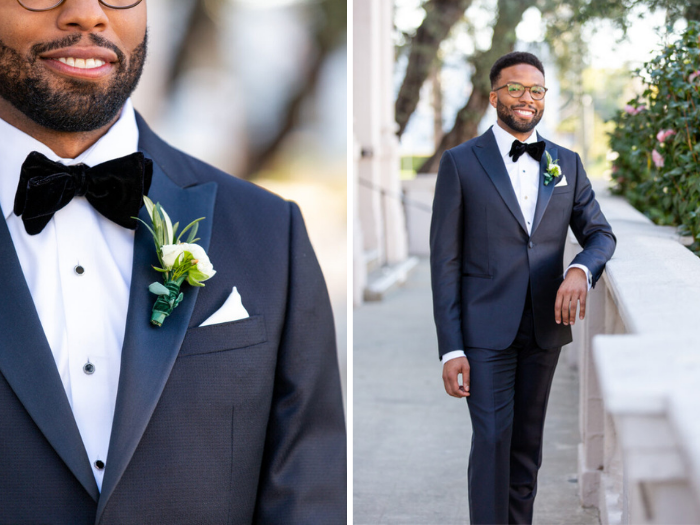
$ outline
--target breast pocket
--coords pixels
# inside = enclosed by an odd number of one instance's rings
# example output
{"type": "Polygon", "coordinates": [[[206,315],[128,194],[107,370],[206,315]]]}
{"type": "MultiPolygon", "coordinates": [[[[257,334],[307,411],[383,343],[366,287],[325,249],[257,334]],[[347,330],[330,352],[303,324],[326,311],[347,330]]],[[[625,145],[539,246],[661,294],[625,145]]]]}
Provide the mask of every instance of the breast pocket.
{"type": "Polygon", "coordinates": [[[571,193],[573,190],[573,185],[565,185],[567,186],[562,186],[553,188],[552,196],[563,194],[571,193]]]}
{"type": "Polygon", "coordinates": [[[267,341],[265,324],[263,315],[255,315],[245,319],[201,327],[190,328],[187,332],[178,357],[206,354],[243,348],[263,343],[267,341]]]}

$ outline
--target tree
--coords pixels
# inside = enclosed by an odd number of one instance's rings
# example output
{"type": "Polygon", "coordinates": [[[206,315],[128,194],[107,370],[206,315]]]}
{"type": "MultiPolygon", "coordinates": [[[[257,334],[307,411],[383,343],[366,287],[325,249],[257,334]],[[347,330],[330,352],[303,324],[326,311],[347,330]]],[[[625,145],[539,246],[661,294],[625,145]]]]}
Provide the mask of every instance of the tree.
{"type": "Polygon", "coordinates": [[[470,61],[474,68],[472,76],[472,91],[467,102],[458,112],[452,129],[444,135],[437,150],[419,169],[418,173],[427,173],[436,172],[442,155],[447,150],[477,135],[477,128],[489,105],[489,94],[491,90],[489,74],[492,65],[501,56],[509,52],[513,51],[516,40],[515,30],[522,18],[523,13],[530,7],[536,4],[536,0],[523,0],[515,2],[511,0],[499,0],[497,18],[493,30],[493,35],[490,50],[475,53],[470,61]]]}
{"type": "Polygon", "coordinates": [[[395,119],[399,126],[397,134],[401,138],[411,116],[415,110],[419,100],[420,89],[428,77],[437,57],[440,45],[445,40],[454,24],[462,18],[466,10],[471,4],[473,0],[428,0],[424,6],[426,16],[411,40],[409,58],[405,76],[397,97],[395,107],[395,119]]]}

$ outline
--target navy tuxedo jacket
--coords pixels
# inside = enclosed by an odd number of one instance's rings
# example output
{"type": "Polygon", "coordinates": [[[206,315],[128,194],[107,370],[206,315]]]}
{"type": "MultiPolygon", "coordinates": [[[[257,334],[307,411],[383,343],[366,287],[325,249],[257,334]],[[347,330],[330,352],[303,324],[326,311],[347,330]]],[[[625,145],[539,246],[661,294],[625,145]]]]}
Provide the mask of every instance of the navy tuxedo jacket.
{"type": "Polygon", "coordinates": [[[583,249],[572,262],[584,265],[591,271],[594,283],[599,279],[615,248],[616,240],[596,200],[578,154],[545,140],[546,150],[560,166],[568,184],[559,186],[562,175],[545,186],[546,154],[542,157],[536,210],[530,235],[493,133],[490,128],[486,133],[445,152],[441,160],[436,186],[430,235],[433,302],[440,354],[469,347],[499,350],[509,347],[515,339],[523,312],[529,283],[531,291],[536,341],[541,348],[555,348],[571,342],[571,327],[555,324],[554,307],[557,291],[563,280],[563,256],[569,225],[583,249]]]}
{"type": "MultiPolygon", "coordinates": [[[[151,267],[158,263],[150,232],[141,226],[136,232],[132,282],[115,415],[102,490],[99,494],[86,453],[4,220],[0,224],[0,257],[4,262],[0,326],[0,524],[22,524],[312,524],[346,523],[346,439],[332,314],[326,287],[297,206],[246,182],[235,179],[166,145],[138,117],[141,151],[155,162],[150,197],[184,225],[201,216],[198,241],[208,252],[217,273],[203,288],[183,287],[184,300],[160,329],[149,324],[154,297],[147,286],[161,277],[151,267]],[[197,327],[224,303],[235,284],[251,317],[242,320],[204,327],[197,327]]],[[[141,209],[141,218],[149,222],[145,207],[141,209]]]]}

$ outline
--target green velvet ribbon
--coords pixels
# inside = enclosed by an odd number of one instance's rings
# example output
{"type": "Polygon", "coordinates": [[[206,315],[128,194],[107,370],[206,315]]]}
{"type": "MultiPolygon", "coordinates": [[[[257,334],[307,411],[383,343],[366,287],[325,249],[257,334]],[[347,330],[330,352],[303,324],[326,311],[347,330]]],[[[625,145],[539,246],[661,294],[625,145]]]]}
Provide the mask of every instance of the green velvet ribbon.
{"type": "Polygon", "coordinates": [[[169,295],[159,295],[153,307],[151,321],[153,325],[160,327],[164,321],[166,317],[170,315],[183,299],[183,293],[180,292],[180,288],[184,279],[179,279],[176,281],[167,281],[164,285],[169,291],[169,295]]]}

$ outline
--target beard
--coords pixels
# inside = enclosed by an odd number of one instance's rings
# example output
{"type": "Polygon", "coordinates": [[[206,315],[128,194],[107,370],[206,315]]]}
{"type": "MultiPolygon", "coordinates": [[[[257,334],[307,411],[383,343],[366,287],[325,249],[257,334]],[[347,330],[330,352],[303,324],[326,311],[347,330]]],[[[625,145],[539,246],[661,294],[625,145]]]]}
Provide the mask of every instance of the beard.
{"type": "Polygon", "coordinates": [[[540,121],[543,115],[543,110],[539,111],[535,108],[526,104],[522,104],[510,107],[503,104],[497,98],[497,115],[500,120],[510,128],[515,131],[522,133],[526,133],[532,131],[540,121]],[[526,107],[535,111],[532,119],[528,121],[520,121],[514,112],[514,108],[522,108],[526,107]]]}
{"type": "Polygon", "coordinates": [[[141,44],[127,57],[123,51],[100,35],[88,34],[92,44],[112,50],[119,58],[115,66],[115,73],[107,86],[100,86],[92,81],[69,78],[58,79],[38,63],[40,54],[76,44],[83,38],[78,33],[57,41],[34,45],[26,58],[0,41],[0,96],[38,125],[59,132],[90,132],[110,124],[118,114],[128,98],[136,88],[142,73],[147,51],[147,32],[141,44]]]}

